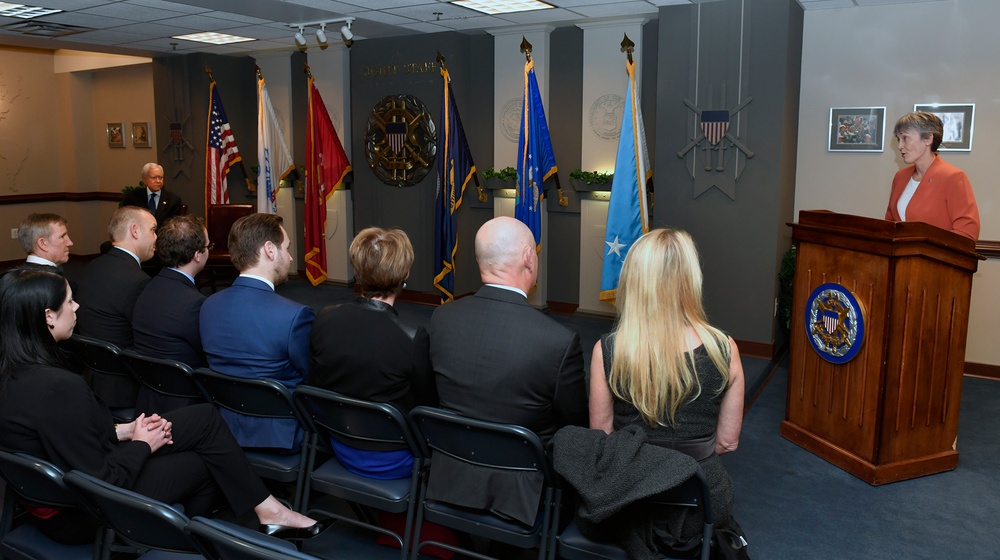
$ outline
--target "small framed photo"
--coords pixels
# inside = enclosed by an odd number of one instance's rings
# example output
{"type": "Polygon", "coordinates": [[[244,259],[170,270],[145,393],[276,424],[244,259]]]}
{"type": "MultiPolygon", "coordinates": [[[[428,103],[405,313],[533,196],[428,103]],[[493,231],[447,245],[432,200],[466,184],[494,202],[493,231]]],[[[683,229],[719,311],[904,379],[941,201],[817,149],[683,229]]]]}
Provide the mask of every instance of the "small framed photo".
{"type": "Polygon", "coordinates": [[[833,151],[866,152],[883,152],[884,148],[885,114],[885,107],[835,107],[830,109],[830,126],[828,150],[833,151]]]}
{"type": "Polygon", "coordinates": [[[131,122],[132,138],[132,143],[135,148],[151,148],[151,137],[150,122],[131,122]]]}
{"type": "Polygon", "coordinates": [[[972,147],[975,104],[915,104],[914,110],[934,113],[942,120],[943,128],[943,139],[938,151],[971,151],[972,147]]]}
{"type": "Polygon", "coordinates": [[[114,148],[125,148],[124,126],[124,122],[113,122],[111,123],[107,123],[106,127],[108,143],[109,147],[114,148]]]}

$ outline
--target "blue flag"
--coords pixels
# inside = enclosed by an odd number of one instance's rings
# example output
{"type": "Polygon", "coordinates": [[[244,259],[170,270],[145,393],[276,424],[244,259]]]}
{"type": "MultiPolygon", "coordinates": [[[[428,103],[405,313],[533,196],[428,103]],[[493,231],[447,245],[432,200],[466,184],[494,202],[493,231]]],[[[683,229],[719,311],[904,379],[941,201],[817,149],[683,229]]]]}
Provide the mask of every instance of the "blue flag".
{"type": "Polygon", "coordinates": [[[468,144],[450,85],[450,77],[447,69],[441,68],[444,85],[441,115],[443,126],[438,138],[438,177],[436,193],[435,245],[434,264],[434,285],[441,293],[442,304],[454,299],[455,258],[458,243],[455,213],[461,204],[465,188],[474,177],[476,168],[468,144]]]}
{"type": "Polygon", "coordinates": [[[600,299],[612,302],[616,296],[621,267],[627,252],[636,240],[649,230],[649,222],[646,186],[648,181],[652,178],[638,93],[635,88],[635,61],[628,61],[627,66],[629,79],[613,179],[607,219],[600,299]]]}
{"type": "Polygon", "coordinates": [[[557,171],[548,128],[534,70],[533,60],[528,60],[525,66],[525,81],[517,164],[518,181],[515,205],[515,217],[527,225],[534,235],[537,251],[541,250],[541,213],[544,196],[544,182],[557,171]]]}

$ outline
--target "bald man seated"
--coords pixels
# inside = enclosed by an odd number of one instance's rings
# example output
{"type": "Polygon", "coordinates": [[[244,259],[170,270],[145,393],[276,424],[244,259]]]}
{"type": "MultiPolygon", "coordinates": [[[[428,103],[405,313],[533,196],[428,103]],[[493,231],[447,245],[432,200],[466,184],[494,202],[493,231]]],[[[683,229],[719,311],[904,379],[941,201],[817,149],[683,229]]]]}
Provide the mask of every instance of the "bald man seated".
{"type": "MultiPolygon", "coordinates": [[[[532,430],[546,442],[563,425],[587,426],[588,406],[581,346],[578,335],[529,305],[527,295],[537,281],[538,261],[533,235],[523,223],[510,217],[498,217],[481,226],[475,240],[475,254],[484,286],[474,295],[441,306],[433,313],[429,328],[431,359],[441,406],[477,420],[516,424],[532,430]]],[[[493,509],[530,525],[535,520],[541,489],[541,478],[527,484],[522,480],[472,470],[468,465],[454,460],[440,462],[436,456],[427,497],[477,509],[493,509]]]]}

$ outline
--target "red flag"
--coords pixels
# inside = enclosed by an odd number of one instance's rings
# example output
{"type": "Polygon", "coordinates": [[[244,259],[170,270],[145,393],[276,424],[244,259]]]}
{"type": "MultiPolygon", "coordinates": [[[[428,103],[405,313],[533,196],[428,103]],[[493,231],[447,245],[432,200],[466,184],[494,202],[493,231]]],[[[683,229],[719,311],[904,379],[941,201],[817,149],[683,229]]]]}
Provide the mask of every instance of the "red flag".
{"type": "Polygon", "coordinates": [[[327,277],[327,265],[325,241],[326,203],[335,190],[342,186],[343,179],[352,168],[321,97],[314,83],[314,79],[310,75],[308,84],[309,90],[308,104],[309,108],[306,148],[306,159],[305,232],[305,249],[306,275],[314,286],[322,283],[327,277]]]}
{"type": "Polygon", "coordinates": [[[210,84],[210,105],[208,116],[206,162],[206,208],[212,204],[229,204],[229,199],[226,176],[229,170],[234,164],[242,160],[216,87],[216,83],[213,79],[210,84]]]}

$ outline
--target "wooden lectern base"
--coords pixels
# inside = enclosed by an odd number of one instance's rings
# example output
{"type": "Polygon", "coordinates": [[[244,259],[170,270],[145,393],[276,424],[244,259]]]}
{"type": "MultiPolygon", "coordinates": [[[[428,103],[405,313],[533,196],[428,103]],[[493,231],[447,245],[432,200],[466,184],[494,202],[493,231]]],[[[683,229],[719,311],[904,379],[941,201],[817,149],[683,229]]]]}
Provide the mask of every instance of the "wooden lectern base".
{"type": "Polygon", "coordinates": [[[860,479],[874,486],[911,479],[956,469],[958,462],[958,452],[953,450],[903,461],[876,465],[815,435],[787,420],[782,422],[780,432],[783,437],[860,479]]]}

